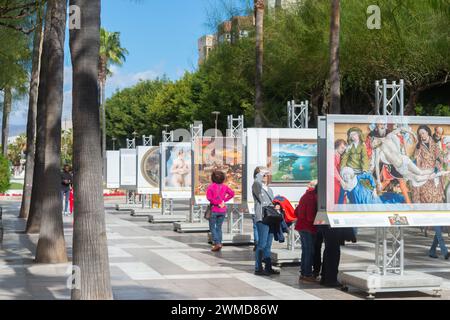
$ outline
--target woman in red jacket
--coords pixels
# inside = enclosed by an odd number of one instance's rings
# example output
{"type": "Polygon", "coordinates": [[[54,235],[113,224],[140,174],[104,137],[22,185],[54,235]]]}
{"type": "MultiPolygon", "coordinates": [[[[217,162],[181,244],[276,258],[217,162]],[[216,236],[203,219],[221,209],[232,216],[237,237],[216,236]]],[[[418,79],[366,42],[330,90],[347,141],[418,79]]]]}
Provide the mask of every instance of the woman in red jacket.
{"type": "Polygon", "coordinates": [[[314,223],[317,213],[317,186],[313,189],[309,189],[302,197],[299,205],[296,210],[297,220],[295,229],[299,232],[301,240],[302,249],[301,260],[301,271],[300,281],[311,282],[316,282],[316,279],[313,275],[314,247],[317,230],[314,223]]]}

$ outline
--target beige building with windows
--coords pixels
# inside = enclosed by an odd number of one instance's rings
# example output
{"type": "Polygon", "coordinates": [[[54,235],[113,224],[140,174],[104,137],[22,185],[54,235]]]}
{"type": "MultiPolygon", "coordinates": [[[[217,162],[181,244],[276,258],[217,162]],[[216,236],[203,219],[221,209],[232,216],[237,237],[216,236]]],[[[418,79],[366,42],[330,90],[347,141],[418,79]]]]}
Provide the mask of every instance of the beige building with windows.
{"type": "Polygon", "coordinates": [[[199,54],[198,65],[200,65],[206,60],[210,53],[213,48],[215,47],[216,43],[216,35],[205,35],[198,40],[198,52],[199,54]]]}

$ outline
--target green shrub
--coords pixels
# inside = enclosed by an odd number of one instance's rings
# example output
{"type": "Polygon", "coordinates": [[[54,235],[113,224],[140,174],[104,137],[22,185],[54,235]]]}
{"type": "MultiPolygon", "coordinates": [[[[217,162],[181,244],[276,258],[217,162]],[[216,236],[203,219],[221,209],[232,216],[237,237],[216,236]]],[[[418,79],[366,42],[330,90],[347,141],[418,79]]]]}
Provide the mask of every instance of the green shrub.
{"type": "Polygon", "coordinates": [[[11,174],[8,162],[8,160],[1,155],[0,156],[0,193],[4,193],[5,192],[9,189],[10,185],[10,174],[11,174]]]}

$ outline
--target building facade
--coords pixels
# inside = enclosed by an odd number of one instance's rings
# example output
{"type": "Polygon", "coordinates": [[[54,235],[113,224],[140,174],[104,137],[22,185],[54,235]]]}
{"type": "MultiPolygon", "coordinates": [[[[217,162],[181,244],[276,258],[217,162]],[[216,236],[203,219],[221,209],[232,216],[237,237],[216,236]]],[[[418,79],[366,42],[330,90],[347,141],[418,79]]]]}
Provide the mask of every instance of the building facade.
{"type": "Polygon", "coordinates": [[[212,51],[216,44],[216,35],[205,35],[198,40],[198,55],[199,53],[198,65],[200,65],[205,62],[209,55],[211,51],[212,51]]]}

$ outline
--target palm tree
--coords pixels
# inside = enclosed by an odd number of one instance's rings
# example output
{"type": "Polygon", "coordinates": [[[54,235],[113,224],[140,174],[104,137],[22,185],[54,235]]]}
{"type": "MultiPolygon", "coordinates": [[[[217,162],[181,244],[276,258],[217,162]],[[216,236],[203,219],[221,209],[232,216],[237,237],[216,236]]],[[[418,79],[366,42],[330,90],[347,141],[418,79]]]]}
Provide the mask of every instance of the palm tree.
{"type": "Polygon", "coordinates": [[[72,116],[73,120],[74,186],[74,216],[73,247],[73,265],[78,267],[81,271],[80,286],[72,289],[72,300],[83,300],[112,299],[106,232],[102,177],[102,157],[100,143],[98,70],[100,47],[100,0],[70,0],[70,5],[75,5],[82,9],[81,20],[81,28],[70,30],[70,45],[73,73],[73,107],[72,116]]]}
{"type": "Polygon", "coordinates": [[[341,112],[340,72],[339,61],[340,31],[340,0],[331,0],[332,6],[331,16],[330,37],[330,87],[331,85],[330,94],[330,114],[340,114],[341,112]]]}
{"type": "MultiPolygon", "coordinates": [[[[42,55],[47,61],[42,70],[46,78],[46,89],[42,95],[42,100],[45,105],[44,126],[44,174],[41,186],[43,196],[41,205],[42,213],[39,238],[36,250],[36,263],[62,263],[67,262],[62,215],[60,163],[61,153],[61,123],[63,99],[64,65],[64,49],[67,8],[67,2],[59,0],[48,0],[47,9],[51,14],[49,32],[44,35],[43,51],[42,55]]],[[[41,92],[37,99],[41,101],[41,92]]]]}
{"type": "Polygon", "coordinates": [[[256,27],[256,64],[255,87],[255,127],[262,127],[263,107],[263,91],[262,86],[263,64],[263,53],[264,31],[264,17],[265,5],[264,0],[254,0],[255,21],[256,27]]]}
{"type": "Polygon", "coordinates": [[[99,66],[98,80],[101,92],[101,106],[102,140],[103,175],[105,178],[106,149],[106,128],[105,105],[106,95],[105,90],[107,77],[113,74],[109,66],[114,65],[121,66],[126,59],[128,52],[125,48],[121,47],[120,38],[120,32],[109,32],[101,27],[100,34],[100,43],[99,66]]]}
{"type": "Polygon", "coordinates": [[[32,61],[32,67],[29,94],[29,104],[27,124],[27,142],[26,153],[25,176],[22,200],[19,218],[27,219],[29,215],[32,189],[34,167],[36,127],[36,121],[37,105],[39,81],[40,65],[43,38],[42,35],[43,21],[42,17],[43,11],[43,2],[39,1],[39,9],[36,15],[36,29],[34,35],[32,61]]]}
{"type": "MultiPolygon", "coordinates": [[[[45,97],[47,89],[47,76],[49,59],[41,52],[41,66],[39,74],[38,96],[37,101],[36,125],[35,153],[33,175],[32,181],[43,181],[45,174],[44,164],[45,154],[45,125],[46,105],[44,97],[45,97]]],[[[43,198],[43,188],[39,188],[40,184],[33,183],[31,189],[32,189],[31,193],[30,208],[26,226],[25,232],[29,234],[39,234],[43,209],[42,210],[43,198]]],[[[51,11],[48,10],[48,4],[44,20],[45,24],[42,38],[42,42],[49,37],[51,22],[51,11]]],[[[44,41],[42,47],[42,52],[44,49],[44,41]]]]}

